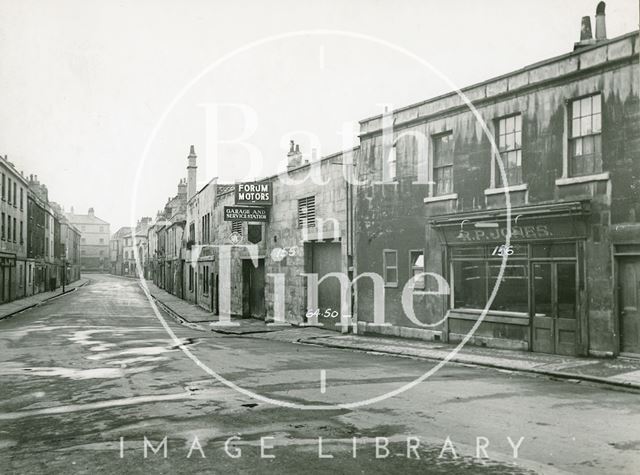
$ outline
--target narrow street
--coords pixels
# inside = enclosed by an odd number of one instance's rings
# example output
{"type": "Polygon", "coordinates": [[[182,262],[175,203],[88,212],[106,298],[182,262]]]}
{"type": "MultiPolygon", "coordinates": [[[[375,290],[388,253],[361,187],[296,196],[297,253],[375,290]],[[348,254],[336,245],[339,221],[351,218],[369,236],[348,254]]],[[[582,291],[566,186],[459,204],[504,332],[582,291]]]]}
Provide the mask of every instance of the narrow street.
{"type": "MultiPolygon", "coordinates": [[[[317,472],[337,470],[341,473],[425,473],[634,473],[640,461],[640,414],[637,394],[586,383],[580,384],[487,369],[449,365],[418,386],[393,398],[355,409],[304,410],[281,407],[254,400],[214,380],[181,351],[168,336],[136,281],[94,274],[89,285],[46,304],[0,322],[2,389],[0,393],[0,463],[3,473],[264,473],[266,469],[283,473],[317,472]],[[145,436],[156,449],[166,435],[168,451],[148,449],[144,458],[145,436]],[[476,459],[477,437],[485,447],[489,459],[476,459]],[[507,436],[516,446],[522,436],[516,460],[507,436]],[[419,437],[420,448],[407,450],[407,438],[412,445],[419,437]],[[376,459],[376,436],[381,446],[376,459]],[[319,437],[324,457],[319,458],[319,437]],[[353,456],[353,437],[358,448],[353,456]]],[[[434,363],[409,359],[301,345],[248,336],[229,336],[185,328],[165,315],[168,325],[199,360],[238,386],[288,403],[320,405],[352,402],[384,394],[423,374],[434,363]],[[321,370],[326,371],[326,388],[321,389],[321,370]]]]}

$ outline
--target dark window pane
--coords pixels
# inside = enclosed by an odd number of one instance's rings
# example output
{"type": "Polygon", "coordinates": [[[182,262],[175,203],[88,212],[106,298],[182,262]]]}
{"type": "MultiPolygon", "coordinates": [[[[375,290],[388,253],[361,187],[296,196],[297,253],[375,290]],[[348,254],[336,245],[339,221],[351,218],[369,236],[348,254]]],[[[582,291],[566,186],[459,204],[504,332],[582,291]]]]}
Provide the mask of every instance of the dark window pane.
{"type": "MultiPolygon", "coordinates": [[[[496,296],[492,304],[491,308],[495,310],[521,312],[528,312],[528,267],[526,261],[509,261],[505,268],[496,296]]],[[[489,281],[487,298],[493,291],[501,266],[500,264],[491,264],[489,267],[490,276],[489,281]]]]}
{"type": "Polygon", "coordinates": [[[558,310],[558,317],[565,318],[575,318],[576,314],[576,266],[572,263],[557,263],[557,288],[558,310]]]}
{"type": "Polygon", "coordinates": [[[536,257],[540,258],[547,257],[576,257],[576,247],[574,243],[545,243],[545,244],[532,245],[532,257],[536,257]]]}
{"type": "Polygon", "coordinates": [[[397,281],[397,270],[394,268],[387,268],[386,273],[386,282],[389,283],[396,283],[397,281]]]}
{"type": "Polygon", "coordinates": [[[535,313],[551,316],[552,310],[551,264],[545,263],[533,263],[534,293],[534,309],[535,313]]]}
{"type": "Polygon", "coordinates": [[[454,287],[454,308],[462,308],[483,309],[486,303],[486,276],[485,274],[486,262],[475,262],[453,261],[454,287]]]}
{"type": "Polygon", "coordinates": [[[481,257],[479,258],[485,257],[485,247],[452,247],[451,252],[452,258],[473,257],[481,257]]]}

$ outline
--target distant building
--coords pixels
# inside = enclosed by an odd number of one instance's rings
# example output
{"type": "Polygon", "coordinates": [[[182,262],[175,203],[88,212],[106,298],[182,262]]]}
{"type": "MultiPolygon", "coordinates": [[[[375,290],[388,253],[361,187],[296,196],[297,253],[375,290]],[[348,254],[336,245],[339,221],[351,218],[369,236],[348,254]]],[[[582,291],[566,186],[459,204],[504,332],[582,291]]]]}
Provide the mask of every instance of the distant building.
{"type": "Polygon", "coordinates": [[[62,274],[63,270],[58,277],[58,285],[63,285],[62,279],[64,278],[64,284],[76,281],[80,278],[80,249],[81,233],[79,229],[68,221],[61,206],[52,202],[50,204],[54,211],[59,225],[59,232],[54,229],[54,239],[57,251],[56,256],[59,259],[60,269],[66,268],[66,275],[62,274]]]}
{"type": "Polygon", "coordinates": [[[147,264],[148,230],[151,224],[151,217],[142,217],[137,224],[135,230],[131,230],[123,236],[123,270],[122,275],[133,276],[137,275],[136,253],[137,254],[139,263],[143,271],[143,275],[146,276],[147,264]]]}
{"type": "Polygon", "coordinates": [[[87,214],[75,214],[72,208],[70,213],[66,213],[66,217],[70,223],[79,229],[81,233],[80,254],[81,270],[89,272],[107,272],[110,268],[110,227],[109,223],[95,216],[94,209],[90,207],[87,214]]]}
{"type": "Polygon", "coordinates": [[[132,227],[128,226],[123,226],[111,236],[110,243],[110,272],[115,275],[123,275],[124,254],[125,236],[130,235],[132,227]]]}
{"type": "Polygon", "coordinates": [[[12,163],[8,161],[6,156],[0,156],[0,212],[1,219],[0,224],[1,228],[0,235],[0,303],[23,297],[27,294],[27,282],[26,261],[27,253],[26,236],[27,214],[26,197],[28,185],[22,174],[18,172],[12,163]]]}
{"type": "Polygon", "coordinates": [[[59,220],[48,199],[48,191],[46,185],[39,182],[37,175],[30,175],[28,183],[27,212],[28,219],[27,232],[27,294],[33,294],[55,289],[60,283],[61,262],[59,252],[56,252],[56,237],[59,242],[59,220]]]}

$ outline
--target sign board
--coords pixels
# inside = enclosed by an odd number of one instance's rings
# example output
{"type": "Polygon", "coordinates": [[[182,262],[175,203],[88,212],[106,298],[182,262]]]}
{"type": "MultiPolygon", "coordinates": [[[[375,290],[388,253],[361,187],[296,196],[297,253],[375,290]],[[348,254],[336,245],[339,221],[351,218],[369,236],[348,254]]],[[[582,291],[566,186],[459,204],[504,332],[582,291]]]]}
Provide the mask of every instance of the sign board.
{"type": "Polygon", "coordinates": [[[272,205],[272,200],[273,188],[271,182],[265,182],[263,183],[240,183],[235,185],[235,204],[238,205],[252,204],[265,205],[272,205]]]}
{"type": "Polygon", "coordinates": [[[224,206],[224,221],[241,221],[264,222],[268,222],[268,209],[264,207],[234,206],[224,206]]]}
{"type": "MultiPolygon", "coordinates": [[[[574,239],[586,236],[585,222],[581,219],[577,218],[564,218],[521,218],[516,225],[512,223],[510,241],[527,241],[557,239],[574,239]]],[[[476,226],[472,223],[466,223],[462,226],[458,225],[445,226],[441,227],[446,242],[456,244],[460,243],[497,242],[504,242],[507,235],[507,229],[505,221],[498,221],[495,227],[476,226]]]]}

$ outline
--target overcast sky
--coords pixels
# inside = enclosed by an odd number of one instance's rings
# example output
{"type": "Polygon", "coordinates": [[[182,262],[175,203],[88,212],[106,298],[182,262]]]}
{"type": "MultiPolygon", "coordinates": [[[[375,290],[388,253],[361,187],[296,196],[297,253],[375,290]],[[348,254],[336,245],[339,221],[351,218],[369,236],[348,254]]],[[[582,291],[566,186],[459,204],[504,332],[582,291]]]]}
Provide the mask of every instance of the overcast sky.
{"type": "MultiPolygon", "coordinates": [[[[236,144],[216,147],[219,161],[216,169],[210,142],[214,121],[206,122],[207,103],[238,103],[256,113],[256,129],[247,141],[256,146],[263,158],[260,171],[248,173],[261,177],[281,170],[288,138],[296,136],[307,153],[311,143],[296,131],[307,131],[319,137],[321,155],[339,151],[343,146],[342,128],[347,124],[380,113],[380,103],[400,107],[450,90],[446,84],[427,68],[400,52],[375,42],[342,34],[318,34],[316,30],[336,30],[374,37],[421,56],[460,88],[572,50],[579,37],[581,16],[595,14],[596,0],[378,0],[292,1],[66,0],[0,0],[0,86],[3,101],[0,110],[0,151],[28,175],[35,174],[48,186],[50,199],[81,213],[94,206],[97,215],[111,223],[111,231],[129,223],[136,171],[152,131],[159,125],[137,189],[136,214],[153,216],[175,192],[179,179],[185,177],[189,144],[194,144],[199,155],[199,179],[201,186],[216,173],[225,183],[244,178],[250,168],[246,152],[236,144]],[[178,99],[177,94],[209,67],[208,71],[178,99]],[[288,32],[315,32],[273,39],[288,32]],[[159,121],[171,103],[175,103],[160,126],[159,121]],[[263,43],[241,49],[264,38],[263,43]]],[[[609,0],[606,12],[609,38],[638,29],[638,0],[609,0]]],[[[219,108],[219,138],[232,140],[244,131],[249,117],[240,108],[219,108]]]]}

